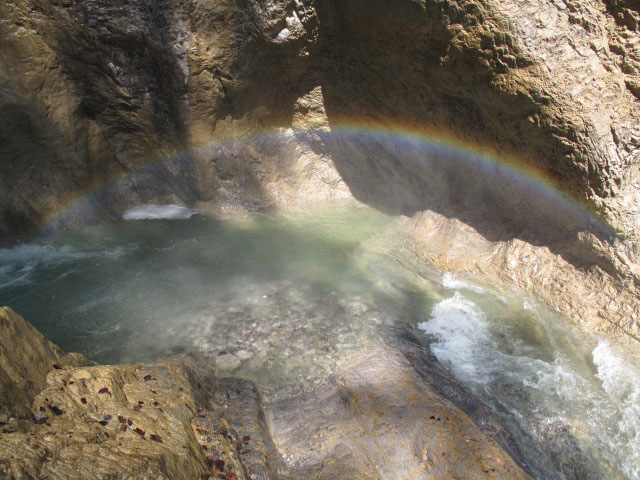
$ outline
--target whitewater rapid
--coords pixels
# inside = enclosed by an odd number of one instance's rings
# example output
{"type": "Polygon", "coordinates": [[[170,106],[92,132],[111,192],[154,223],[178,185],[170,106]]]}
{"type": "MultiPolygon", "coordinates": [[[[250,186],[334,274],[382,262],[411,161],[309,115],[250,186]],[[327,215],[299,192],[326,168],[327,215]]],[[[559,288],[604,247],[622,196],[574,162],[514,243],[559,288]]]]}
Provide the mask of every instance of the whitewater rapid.
{"type": "Polygon", "coordinates": [[[123,215],[123,220],[185,220],[200,212],[196,210],[186,207],[173,204],[161,205],[154,205],[148,204],[133,207],[125,211],[123,215]]]}
{"type": "Polygon", "coordinates": [[[447,297],[435,304],[425,321],[417,325],[430,339],[430,348],[436,356],[459,380],[514,423],[520,434],[521,443],[527,443],[529,434],[543,447],[541,452],[533,446],[523,452],[541,478],[550,478],[548,472],[541,471],[544,465],[555,465],[557,478],[640,478],[640,370],[637,363],[604,340],[582,334],[573,330],[530,298],[522,298],[522,310],[528,314],[517,316],[489,301],[483,288],[445,274],[443,284],[449,291],[447,297]]]}

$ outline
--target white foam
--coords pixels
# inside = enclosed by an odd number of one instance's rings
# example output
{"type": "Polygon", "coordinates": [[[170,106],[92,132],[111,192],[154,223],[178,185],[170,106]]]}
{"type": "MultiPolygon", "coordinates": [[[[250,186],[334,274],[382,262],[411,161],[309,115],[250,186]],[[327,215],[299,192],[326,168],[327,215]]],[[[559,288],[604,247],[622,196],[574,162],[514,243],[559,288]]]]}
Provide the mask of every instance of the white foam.
{"type": "MultiPolygon", "coordinates": [[[[553,441],[553,432],[549,433],[544,425],[553,420],[566,427],[581,445],[591,453],[598,452],[600,459],[608,459],[629,478],[640,479],[640,405],[640,373],[637,366],[625,358],[603,340],[592,350],[592,359],[597,371],[594,375],[580,368],[580,362],[576,362],[559,350],[540,358],[515,336],[495,326],[496,319],[488,318],[476,304],[457,291],[453,296],[441,301],[434,306],[429,319],[417,326],[435,338],[430,347],[437,358],[450,369],[457,378],[478,393],[487,392],[522,419],[524,428],[541,441],[545,441],[546,435],[553,441]],[[511,395],[521,391],[521,396],[511,395]]],[[[537,311],[540,307],[531,299],[523,299],[523,308],[537,311]]],[[[445,280],[449,286],[458,286],[457,280],[450,277],[445,280]]]]}
{"type": "Polygon", "coordinates": [[[468,379],[476,381],[481,374],[479,367],[478,357],[483,356],[483,352],[496,350],[493,346],[486,345],[493,343],[490,337],[485,316],[474,303],[468,300],[457,291],[452,297],[441,301],[434,306],[430,320],[419,324],[419,328],[436,338],[436,342],[431,345],[431,349],[438,359],[452,368],[456,374],[468,379]]]}
{"type": "Polygon", "coordinates": [[[97,251],[85,251],[77,250],[69,246],[57,246],[50,244],[24,244],[8,249],[0,249],[0,288],[29,283],[32,271],[40,265],[55,266],[93,257],[105,257],[115,259],[129,252],[133,247],[118,247],[97,251]]]}
{"type": "Polygon", "coordinates": [[[611,404],[616,406],[617,412],[608,412],[610,417],[616,421],[615,430],[609,432],[609,440],[614,446],[613,450],[619,452],[621,457],[626,459],[622,465],[625,474],[632,478],[640,479],[640,417],[640,374],[632,368],[626,360],[619,355],[604,341],[600,341],[592,352],[594,364],[597,368],[597,377],[602,383],[603,388],[611,398],[611,404]]]}
{"type": "Polygon", "coordinates": [[[290,35],[290,30],[287,28],[283,28],[279,33],[276,38],[276,40],[283,41],[287,39],[290,35]]]}
{"type": "Polygon", "coordinates": [[[594,365],[598,368],[597,376],[602,382],[603,388],[611,395],[616,395],[621,400],[627,398],[633,400],[640,400],[640,380],[637,376],[627,364],[623,358],[618,355],[605,341],[600,341],[592,352],[594,365]]]}
{"type": "Polygon", "coordinates": [[[531,298],[527,297],[526,296],[523,300],[523,307],[525,310],[534,311],[536,310],[536,307],[533,300],[531,298]]]}
{"type": "Polygon", "coordinates": [[[584,379],[578,375],[561,360],[556,360],[551,363],[536,359],[528,359],[525,357],[512,356],[510,364],[513,369],[522,380],[522,384],[543,393],[547,397],[554,395],[562,401],[569,401],[576,392],[582,392],[586,395],[587,393],[584,379]]]}
{"type": "Polygon", "coordinates": [[[7,249],[0,249],[0,264],[6,265],[11,264],[31,264],[38,263],[45,260],[59,261],[72,260],[81,257],[82,254],[67,246],[57,248],[49,244],[22,244],[13,248],[7,249]]]}
{"type": "Polygon", "coordinates": [[[116,257],[129,252],[137,247],[129,246],[126,247],[118,246],[114,248],[94,251],[87,251],[79,250],[67,245],[63,246],[58,246],[50,244],[23,244],[13,248],[7,249],[0,249],[0,264],[4,270],[13,265],[24,265],[24,268],[31,268],[40,263],[58,264],[91,257],[101,256],[116,257]]]}
{"type": "Polygon", "coordinates": [[[449,272],[446,272],[442,278],[442,283],[445,288],[454,289],[466,289],[478,293],[484,293],[487,291],[481,287],[455,277],[449,272]]]}
{"type": "Polygon", "coordinates": [[[24,244],[10,249],[0,249],[0,281],[0,288],[6,288],[29,283],[32,271],[40,264],[46,264],[57,265],[80,258],[84,255],[68,247],[57,248],[51,245],[35,244],[24,244]]]}
{"type": "Polygon", "coordinates": [[[172,204],[166,205],[142,205],[131,208],[124,212],[123,217],[126,220],[160,219],[171,220],[183,220],[188,219],[199,212],[196,210],[185,207],[172,204]]]}

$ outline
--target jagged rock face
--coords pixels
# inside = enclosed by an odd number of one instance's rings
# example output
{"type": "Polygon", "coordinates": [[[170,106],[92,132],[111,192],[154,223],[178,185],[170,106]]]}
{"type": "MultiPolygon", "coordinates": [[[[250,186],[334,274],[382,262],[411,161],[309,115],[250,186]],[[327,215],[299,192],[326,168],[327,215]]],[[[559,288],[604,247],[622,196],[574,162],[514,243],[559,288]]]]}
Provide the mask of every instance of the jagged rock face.
{"type": "MultiPolygon", "coordinates": [[[[291,124],[297,100],[320,86],[329,124],[366,117],[370,122],[398,122],[447,130],[466,140],[487,144],[498,151],[515,152],[580,199],[599,208],[616,227],[632,235],[636,224],[636,171],[638,152],[638,62],[637,5],[632,2],[510,2],[382,2],[311,0],[296,2],[209,2],[189,0],[118,2],[106,6],[95,1],[61,2],[19,0],[3,4],[1,75],[3,217],[4,239],[32,231],[35,224],[79,193],[154,160],[210,141],[229,133],[291,124]]],[[[214,199],[226,175],[209,159],[183,153],[180,161],[119,185],[99,199],[93,213],[103,217],[136,200],[175,196],[186,203],[214,199]]]]}
{"type": "Polygon", "coordinates": [[[620,229],[632,232],[634,200],[621,198],[635,191],[630,168],[637,162],[638,149],[637,140],[638,100],[627,86],[637,80],[637,67],[624,67],[637,63],[637,33],[614,23],[601,2],[560,2],[542,5],[538,2],[499,2],[484,4],[473,2],[366,2],[318,2],[320,38],[324,38],[331,74],[323,84],[329,116],[348,116],[358,113],[447,128],[466,139],[473,139],[522,155],[578,196],[608,210],[610,218],[620,229]]]}
{"type": "MultiPolygon", "coordinates": [[[[355,357],[331,383],[300,397],[283,398],[268,407],[268,427],[259,395],[251,381],[232,378],[218,378],[210,367],[192,357],[172,358],[152,364],[109,366],[81,366],[68,362],[53,368],[52,362],[80,356],[61,357],[61,352],[14,312],[4,308],[2,320],[11,326],[1,352],[2,370],[14,369],[13,379],[21,384],[31,382],[33,373],[49,373],[24,396],[2,396],[0,408],[30,412],[30,417],[19,422],[7,419],[0,424],[0,477],[13,479],[42,478],[195,479],[199,478],[254,479],[311,479],[428,478],[454,474],[469,478],[529,478],[489,435],[500,436],[500,429],[485,418],[480,405],[470,414],[485,430],[478,429],[469,416],[438,395],[401,352],[382,346],[355,357]],[[40,350],[40,357],[14,358],[23,351],[40,350]]],[[[474,402],[459,397],[469,408],[474,402]]]]}
{"type": "Polygon", "coordinates": [[[278,460],[267,430],[255,386],[244,379],[217,379],[208,367],[191,358],[176,358],[148,365],[97,366],[77,354],[65,354],[13,311],[3,306],[1,311],[2,346],[0,350],[1,412],[9,411],[14,416],[0,418],[0,477],[15,479],[38,478],[161,478],[165,479],[208,478],[274,478],[278,460]],[[6,375],[21,395],[6,394],[6,375]]]}
{"type": "Polygon", "coordinates": [[[65,367],[88,365],[93,364],[81,355],[73,353],[65,354],[59,347],[45,339],[43,335],[8,307],[1,307],[0,312],[0,422],[6,423],[12,417],[31,419],[30,404],[44,386],[47,373],[53,369],[61,369],[65,367]]]}
{"type": "MultiPolygon", "coordinates": [[[[0,118],[5,126],[0,133],[0,238],[8,241],[34,234],[48,216],[90,191],[95,193],[52,223],[60,228],[118,216],[128,207],[140,203],[183,203],[219,213],[235,209],[266,210],[313,200],[354,198],[393,214],[422,217],[424,211],[459,220],[491,242],[521,242],[550,251],[543,255],[548,262],[565,261],[578,273],[595,269],[604,276],[609,299],[625,288],[633,298],[638,281],[635,236],[638,214],[639,38],[637,1],[481,2],[461,0],[451,2],[334,0],[216,2],[188,0],[118,2],[15,0],[0,5],[0,118]],[[435,177],[402,151],[349,140],[334,142],[324,134],[333,128],[351,122],[392,126],[401,124],[447,132],[468,144],[483,144],[498,155],[513,154],[584,204],[593,206],[629,239],[625,243],[536,199],[532,193],[440,160],[435,177]],[[270,129],[269,138],[255,134],[270,129]]],[[[637,306],[635,302],[626,318],[603,315],[613,329],[638,333],[637,306]]],[[[508,255],[504,263],[526,261],[526,255],[508,255]]],[[[569,306],[565,310],[577,319],[586,310],[569,306]]],[[[567,292],[555,292],[549,302],[559,304],[567,292]]],[[[549,279],[540,279],[541,290],[550,293],[549,279]]],[[[516,284],[528,283],[521,273],[516,284]]]]}

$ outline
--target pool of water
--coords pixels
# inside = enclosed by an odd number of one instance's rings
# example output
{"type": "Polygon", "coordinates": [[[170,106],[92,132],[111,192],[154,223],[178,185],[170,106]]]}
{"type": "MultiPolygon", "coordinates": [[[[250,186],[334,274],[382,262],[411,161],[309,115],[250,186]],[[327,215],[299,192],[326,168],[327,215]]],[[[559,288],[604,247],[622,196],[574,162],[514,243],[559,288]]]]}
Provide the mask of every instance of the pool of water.
{"type": "Polygon", "coordinates": [[[418,327],[424,341],[452,374],[493,408],[518,441],[524,458],[536,478],[640,478],[640,370],[637,359],[629,358],[602,340],[579,332],[560,317],[525,296],[471,284],[446,273],[418,274],[398,261],[392,246],[378,234],[390,230],[391,219],[368,208],[330,208],[285,215],[216,219],[183,209],[138,208],[127,215],[128,220],[61,234],[52,240],[0,250],[0,304],[12,306],[50,339],[69,351],[78,351],[102,363],[141,361],[172,353],[195,351],[207,356],[222,374],[240,375],[255,380],[267,401],[309,390],[323,381],[354,353],[386,338],[392,326],[418,327]]]}
{"type": "Polygon", "coordinates": [[[64,233],[49,242],[23,245],[9,250],[0,250],[0,302],[17,310],[50,339],[69,351],[77,351],[101,363],[118,363],[149,360],[157,356],[194,350],[211,357],[221,371],[256,379],[266,394],[290,395],[294,390],[307,389],[326,378],[348,354],[381,339],[380,325],[392,323],[404,305],[402,289],[408,274],[366,253],[363,245],[388,224],[389,218],[366,208],[321,210],[289,216],[253,216],[222,220],[175,209],[158,211],[150,208],[133,211],[124,217],[152,220],[130,220],[64,233]]]}

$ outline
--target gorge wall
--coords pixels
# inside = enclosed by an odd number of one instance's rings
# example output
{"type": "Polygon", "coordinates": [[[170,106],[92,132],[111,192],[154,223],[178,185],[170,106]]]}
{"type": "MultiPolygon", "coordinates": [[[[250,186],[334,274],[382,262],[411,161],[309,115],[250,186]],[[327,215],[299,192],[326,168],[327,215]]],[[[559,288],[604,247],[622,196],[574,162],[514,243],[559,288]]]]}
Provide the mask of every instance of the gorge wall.
{"type": "Polygon", "coordinates": [[[0,239],[6,243],[29,238],[45,225],[61,228],[117,217],[128,207],[142,203],[181,203],[216,212],[238,209],[263,211],[316,199],[354,198],[386,212],[412,218],[398,222],[429,260],[445,267],[502,279],[531,291],[590,329],[614,331],[635,339],[640,332],[637,257],[640,74],[639,5],[633,1],[596,0],[543,2],[539,0],[477,1],[368,0],[224,1],[186,0],[101,2],[93,0],[8,0],[0,8],[0,239]],[[392,134],[376,138],[339,134],[350,127],[388,132],[423,130],[534,171],[575,201],[606,219],[603,224],[572,206],[561,205],[500,171],[472,166],[452,151],[410,149],[392,134]]]}

